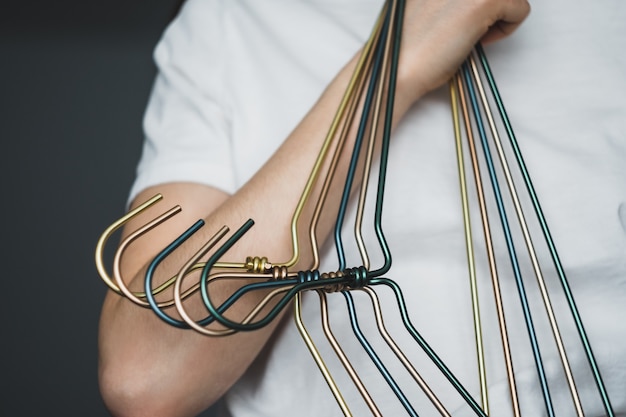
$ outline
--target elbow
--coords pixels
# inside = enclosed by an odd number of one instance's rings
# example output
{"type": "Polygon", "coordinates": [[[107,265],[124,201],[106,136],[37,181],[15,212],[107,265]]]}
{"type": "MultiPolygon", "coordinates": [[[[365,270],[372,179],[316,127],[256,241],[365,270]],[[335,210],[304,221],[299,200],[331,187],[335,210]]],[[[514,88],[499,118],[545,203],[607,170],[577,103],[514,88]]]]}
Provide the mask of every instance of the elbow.
{"type": "Polygon", "coordinates": [[[192,417],[197,415],[219,398],[217,393],[212,397],[210,390],[198,392],[190,391],[188,384],[175,382],[182,379],[173,377],[158,366],[147,366],[114,364],[106,366],[101,363],[99,369],[99,387],[104,404],[113,417],[192,417]]]}
{"type": "Polygon", "coordinates": [[[99,385],[102,398],[106,407],[111,414],[116,417],[139,417],[145,415],[147,416],[153,406],[149,400],[152,395],[149,391],[148,383],[133,375],[124,375],[125,372],[116,371],[113,367],[101,365],[99,371],[99,385]]]}
{"type": "Polygon", "coordinates": [[[168,396],[159,392],[159,384],[152,381],[145,372],[136,372],[132,369],[117,369],[113,366],[101,366],[99,370],[99,384],[101,396],[108,411],[115,417],[155,417],[166,416],[170,417],[181,415],[172,409],[168,396]]]}

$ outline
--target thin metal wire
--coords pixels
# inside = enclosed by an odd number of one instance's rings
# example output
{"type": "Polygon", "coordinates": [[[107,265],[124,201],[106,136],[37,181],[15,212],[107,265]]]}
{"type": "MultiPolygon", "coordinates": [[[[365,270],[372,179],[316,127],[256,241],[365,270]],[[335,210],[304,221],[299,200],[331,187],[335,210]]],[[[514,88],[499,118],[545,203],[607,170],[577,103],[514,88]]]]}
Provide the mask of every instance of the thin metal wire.
{"type": "Polygon", "coordinates": [[[527,224],[508,164],[493,117],[491,113],[477,68],[474,59],[470,55],[469,63],[481,100],[492,134],[492,139],[495,144],[506,181],[524,239],[528,251],[538,284],[555,341],[560,358],[562,363],[567,381],[577,414],[580,417],[584,414],[569,362],[551,302],[537,257],[527,224]]]}
{"type": "MultiPolygon", "coordinates": [[[[382,19],[386,12],[387,5],[385,5],[374,30],[363,51],[352,78],[355,88],[346,92],[344,99],[346,111],[343,104],[340,108],[333,123],[339,125],[344,117],[342,130],[325,180],[315,209],[309,230],[313,260],[312,269],[317,269],[319,265],[319,250],[316,235],[316,228],[324,206],[329,189],[335,174],[340,155],[342,151],[357,108],[366,80],[366,72],[370,71],[373,58],[372,47],[375,41],[380,35],[382,19]]],[[[330,372],[318,351],[313,340],[308,333],[301,316],[301,297],[299,292],[295,299],[294,318],[297,327],[344,415],[351,417],[351,413],[330,372]]],[[[320,296],[322,319],[325,334],[336,354],[374,416],[382,416],[361,380],[334,337],[329,327],[326,299],[324,293],[318,290],[320,296]]],[[[332,126],[326,140],[331,138],[334,133],[332,126]]],[[[292,229],[296,221],[295,215],[292,229]]]]}
{"type": "MultiPolygon", "coordinates": [[[[384,81],[385,76],[379,78],[379,67],[386,67],[388,53],[383,54],[383,41],[386,37],[389,41],[391,36],[385,36],[386,30],[383,28],[383,39],[379,40],[376,62],[379,62],[374,67],[364,107],[363,116],[360,123],[347,177],[335,229],[335,241],[338,249],[339,263],[339,270],[345,269],[345,258],[343,258],[343,250],[340,231],[355,173],[363,136],[367,125],[369,121],[369,110],[374,94],[376,84],[379,84],[378,90],[378,99],[374,111],[375,119],[372,123],[372,134],[376,133],[377,116],[382,96],[381,89],[379,79],[384,81]]],[[[396,395],[411,415],[417,415],[411,406],[407,399],[377,356],[360,331],[356,319],[356,313],[351,303],[351,295],[347,292],[343,292],[348,302],[352,319],[352,324],[356,335],[396,395]]],[[[394,15],[395,9],[395,2],[390,12],[385,20],[384,27],[391,29],[389,22],[389,16],[394,15]]],[[[385,42],[385,50],[389,50],[390,42],[385,42]]],[[[333,340],[329,334],[326,335],[329,340],[333,340]]],[[[369,398],[364,394],[364,398],[369,398]]]]}
{"type": "MultiPolygon", "coordinates": [[[[152,282],[155,270],[161,262],[186,241],[204,225],[204,221],[199,220],[159,253],[151,262],[148,267],[145,277],[144,283],[147,302],[155,314],[161,319],[171,326],[185,329],[190,327],[185,322],[171,317],[165,313],[157,303],[152,291],[152,282]]],[[[228,228],[224,227],[209,240],[211,248],[228,232],[228,228]]]]}
{"type": "MultiPolygon", "coordinates": [[[[174,207],[162,214],[130,234],[120,243],[114,256],[113,265],[113,274],[117,287],[123,295],[136,304],[142,307],[149,307],[149,303],[143,299],[147,298],[145,292],[131,292],[125,283],[121,271],[121,259],[129,245],[149,231],[181,211],[180,207],[174,207]]],[[[171,285],[171,280],[169,280],[154,290],[154,294],[159,294],[171,285]]],[[[165,307],[170,304],[164,301],[160,306],[165,307]]]]}
{"type": "MultiPolygon", "coordinates": [[[[393,37],[389,35],[385,41],[385,53],[379,44],[379,55],[383,57],[376,60],[382,63],[375,67],[373,72],[369,91],[365,103],[375,102],[372,114],[364,114],[361,121],[345,187],[335,229],[335,244],[337,248],[339,260],[339,270],[345,268],[345,258],[340,233],[343,223],[351,188],[357,165],[359,152],[362,146],[361,139],[364,135],[367,124],[370,123],[370,134],[364,166],[363,178],[369,178],[376,136],[378,132],[378,121],[380,114],[384,89],[388,78],[387,71],[389,67],[388,59],[393,37]]],[[[383,376],[409,414],[413,415],[415,411],[399,388],[359,329],[353,302],[349,292],[342,291],[348,303],[353,329],[359,340],[376,365],[383,376]]],[[[388,344],[409,370],[413,370],[412,374],[420,386],[443,415],[449,415],[432,391],[411,366],[384,328],[380,311],[380,306],[372,300],[377,314],[379,330],[388,344]]],[[[367,180],[362,180],[357,215],[355,222],[355,235],[364,266],[369,270],[369,259],[361,232],[363,214],[367,192],[367,180]]],[[[369,296],[373,297],[371,289],[369,296]]],[[[388,19],[384,24],[388,26],[388,19]]],[[[368,286],[362,289],[369,290],[368,286]]],[[[396,10],[392,9],[391,14],[396,10]]],[[[390,32],[393,27],[389,27],[390,32]]]]}
{"type": "MultiPolygon", "coordinates": [[[[144,300],[148,296],[142,291],[131,291],[126,285],[121,272],[121,261],[128,247],[137,239],[180,212],[182,208],[178,205],[171,208],[129,234],[119,244],[114,256],[113,265],[113,279],[109,274],[104,266],[104,249],[108,241],[117,230],[164,198],[160,193],[152,197],[114,222],[103,232],[98,241],[95,250],[95,261],[97,270],[101,278],[109,288],[118,294],[124,296],[134,303],[142,307],[150,308],[150,303],[144,300]]],[[[174,284],[177,276],[173,276],[152,290],[151,295],[161,294],[174,284]]],[[[227,263],[229,264],[216,263],[214,267],[225,268],[245,268],[246,264],[227,263]]],[[[157,307],[164,308],[174,305],[174,299],[156,303],[157,307]]],[[[186,298],[198,289],[198,286],[183,293],[182,298],[186,298]]],[[[200,220],[193,226],[195,231],[202,225],[204,221],[200,220]]],[[[203,267],[205,263],[200,263],[192,269],[197,269],[203,267]]]]}
{"type": "MultiPolygon", "coordinates": [[[[396,4],[394,1],[390,11],[387,15],[383,24],[382,37],[376,46],[376,55],[375,62],[366,96],[358,132],[356,137],[347,175],[336,221],[334,237],[337,250],[338,264],[338,269],[342,270],[346,268],[346,262],[341,235],[341,229],[343,225],[355,175],[367,126],[370,119],[370,111],[377,89],[378,81],[384,81],[384,68],[386,67],[391,37],[388,32],[393,30],[391,19],[394,15],[396,10],[396,4]]],[[[379,100],[376,100],[372,131],[378,123],[378,112],[382,95],[379,95],[379,100]]]]}
{"type": "Polygon", "coordinates": [[[397,80],[397,72],[399,60],[402,33],[405,2],[404,0],[398,0],[397,5],[397,12],[395,16],[394,29],[394,37],[395,41],[393,45],[387,89],[387,96],[382,143],[381,150],[376,203],[374,227],[384,258],[384,263],[382,267],[377,270],[372,272],[370,276],[380,276],[387,273],[391,267],[391,253],[382,229],[382,212],[386,177],[391,133],[397,80]]]}
{"type": "Polygon", "coordinates": [[[479,208],[481,216],[481,220],[494,296],[500,334],[504,357],[512,408],[515,417],[521,417],[521,413],[514,374],[514,368],[510,348],[508,332],[504,312],[498,272],[492,239],[490,225],[482,183],[481,173],[479,168],[474,136],[470,121],[469,113],[465,96],[461,73],[457,73],[455,77],[463,116],[468,146],[472,164],[472,169],[479,208]]]}
{"type": "Polygon", "coordinates": [[[152,292],[152,281],[154,274],[154,272],[161,262],[195,233],[198,229],[204,225],[204,221],[198,220],[173,242],[171,243],[156,256],[148,266],[144,282],[144,290],[146,294],[146,299],[152,310],[157,316],[168,324],[172,326],[184,329],[188,328],[187,324],[183,321],[175,319],[166,314],[157,303],[152,292]]]}
{"type": "Polygon", "coordinates": [[[505,108],[482,46],[478,45],[476,51],[502,120],[521,172],[534,209],[548,247],[563,289],[590,366],[606,412],[609,417],[615,416],[606,388],[604,384],[594,355],[571,290],[545,217],[525,163],[509,118],[505,108]]]}
{"type": "MultiPolygon", "coordinates": [[[[393,37],[390,29],[385,41],[385,54],[383,60],[380,78],[375,96],[375,103],[373,111],[371,115],[371,122],[367,150],[365,158],[363,171],[361,185],[358,201],[358,207],[355,219],[354,230],[355,239],[361,256],[363,266],[369,271],[370,265],[369,257],[362,233],[362,225],[366,199],[367,197],[368,183],[365,179],[370,177],[371,170],[375,146],[379,133],[379,122],[384,91],[388,77],[389,65],[389,54],[393,37]]],[[[395,14],[396,3],[393,3],[391,14],[395,14]]],[[[400,42],[397,38],[394,42],[400,42]]]]}
{"type": "Polygon", "coordinates": [[[331,329],[328,311],[328,305],[326,295],[323,291],[317,290],[320,300],[320,309],[323,329],[326,336],[337,356],[342,364],[373,415],[378,417],[382,417],[382,414],[363,383],[347,356],[341,348],[331,329]]]}
{"type": "Polygon", "coordinates": [[[554,417],[554,411],[547,381],[530,309],[516,253],[514,244],[496,174],[488,144],[486,134],[482,123],[482,119],[476,98],[468,66],[464,63],[463,68],[463,73],[475,120],[477,125],[482,146],[488,168],[489,175],[497,205],[499,215],[516,283],[527,329],[536,366],[543,396],[547,411],[550,417],[554,417]]]}
{"type": "MultiPolygon", "coordinates": [[[[391,265],[391,257],[382,228],[382,203],[384,195],[384,187],[389,147],[389,142],[393,110],[393,93],[395,90],[395,85],[399,52],[399,41],[393,44],[394,49],[391,64],[391,70],[389,74],[389,80],[386,117],[383,138],[383,143],[381,151],[381,159],[375,217],[375,227],[381,248],[385,257],[384,265],[377,271],[368,273],[369,278],[380,276],[388,271],[391,265]]],[[[448,369],[433,351],[428,346],[423,338],[415,331],[416,339],[418,342],[453,385],[479,415],[485,413],[466,390],[448,369]]],[[[401,35],[402,25],[402,13],[404,4],[398,7],[398,13],[395,24],[395,39],[399,40],[401,35]]],[[[338,253],[342,252],[340,240],[336,238],[335,241],[338,248],[338,253]]],[[[343,257],[339,254],[340,269],[341,269],[343,257]]],[[[346,204],[342,205],[345,211],[346,204]]],[[[341,220],[341,211],[338,217],[341,220]]],[[[344,201],[346,198],[346,193],[344,193],[344,201]]],[[[386,380],[391,383],[389,379],[386,380]]]]}
{"type": "Polygon", "coordinates": [[[414,416],[418,415],[410,403],[408,399],[394,379],[362,332],[359,325],[356,310],[352,296],[349,291],[341,291],[346,300],[351,324],[355,335],[368,355],[388,384],[409,415],[414,416]]]}
{"type": "Polygon", "coordinates": [[[297,206],[294,212],[291,228],[293,247],[293,254],[291,259],[282,265],[289,267],[295,265],[299,258],[298,233],[297,228],[298,222],[305,206],[310,197],[313,187],[318,180],[322,165],[327,157],[328,152],[348,106],[361,73],[364,69],[368,53],[375,39],[375,35],[380,21],[385,14],[386,4],[371,36],[369,39],[357,63],[356,68],[350,80],[337,112],[333,120],[323,145],[309,177],[297,206]]]}
{"type": "MultiPolygon", "coordinates": [[[[198,269],[198,265],[204,267],[205,263],[199,263],[199,260],[207,254],[224,235],[229,231],[225,225],[212,239],[205,243],[192,258],[190,258],[177,275],[174,287],[174,299],[177,310],[181,317],[187,324],[191,328],[202,334],[209,336],[226,336],[235,333],[236,329],[207,329],[205,326],[213,321],[213,317],[209,316],[201,321],[197,322],[189,315],[183,303],[186,294],[190,292],[189,288],[184,294],[182,290],[183,281],[190,273],[198,269]]],[[[247,324],[258,315],[269,303],[274,297],[286,290],[283,288],[277,288],[265,296],[263,300],[257,304],[255,308],[244,319],[242,323],[247,324]]],[[[196,290],[200,284],[198,283],[190,288],[196,290]]],[[[220,279],[220,277],[214,277],[214,279],[220,279]]]]}
{"type": "Polygon", "coordinates": [[[363,51],[364,57],[362,65],[359,65],[355,71],[355,80],[356,86],[348,101],[346,115],[341,134],[338,139],[337,147],[335,151],[314,212],[312,218],[310,229],[310,238],[313,255],[313,261],[311,269],[317,269],[319,266],[319,249],[315,232],[325,204],[331,184],[336,172],[339,159],[342,152],[350,129],[354,120],[358,105],[363,93],[367,79],[366,74],[370,72],[373,64],[374,55],[372,46],[375,40],[380,36],[381,26],[377,24],[370,40],[367,44],[363,51]]]}
{"type": "Polygon", "coordinates": [[[305,327],[302,318],[301,310],[302,300],[301,301],[302,293],[297,293],[294,304],[294,320],[299,331],[305,343],[324,377],[332,392],[334,397],[345,416],[352,416],[352,414],[336,383],[335,382],[329,369],[326,365],[320,353],[305,327]]]}
{"type": "MultiPolygon", "coordinates": [[[[161,194],[158,194],[129,212],[117,220],[108,227],[104,231],[97,242],[95,253],[95,262],[98,273],[101,278],[109,288],[118,294],[123,295],[122,291],[118,287],[107,271],[104,265],[104,248],[112,235],[121,227],[133,218],[137,216],[142,212],[152,206],[163,198],[161,194]]],[[[141,297],[146,295],[140,294],[137,295],[141,297]]],[[[178,211],[181,209],[178,206],[178,211]]]]}
{"type": "Polygon", "coordinates": [[[382,313],[381,305],[376,292],[370,286],[364,286],[361,290],[367,293],[371,300],[375,315],[377,325],[380,333],[385,341],[407,370],[432,403],[442,416],[451,416],[441,401],[437,397],[429,386],[417,371],[410,361],[393,339],[386,329],[382,313]]]}
{"type": "Polygon", "coordinates": [[[458,108],[456,88],[453,80],[449,84],[455,141],[461,197],[464,227],[467,259],[468,265],[468,272],[470,280],[470,290],[472,302],[473,318],[479,379],[481,394],[482,408],[489,415],[487,381],[482,332],[482,326],[480,312],[473,244],[469,206],[469,201],[466,182],[463,149],[461,139],[461,133],[458,108]]]}
{"type": "Polygon", "coordinates": [[[394,293],[401,317],[401,320],[406,329],[413,338],[445,377],[477,415],[484,417],[488,416],[467,390],[454,375],[414,326],[411,321],[406,307],[406,303],[402,292],[399,285],[394,281],[387,278],[377,277],[369,280],[369,286],[380,285],[384,285],[389,287],[394,293]]]}
{"type": "MultiPolygon", "coordinates": [[[[378,56],[376,60],[379,64],[375,65],[371,79],[369,91],[366,97],[363,114],[359,128],[347,179],[336,225],[335,234],[339,249],[339,257],[343,254],[341,242],[340,230],[355,172],[365,130],[370,118],[369,110],[373,98],[375,85],[378,84],[377,99],[373,114],[375,118],[372,122],[370,144],[372,143],[377,130],[376,128],[382,95],[382,87],[384,83],[378,82],[386,77],[379,77],[378,73],[381,62],[384,69],[387,65],[387,53],[383,55],[382,40],[379,40],[378,48],[378,56]]],[[[356,334],[368,353],[375,363],[387,382],[411,415],[417,415],[402,392],[361,333],[355,320],[356,312],[351,308],[352,323],[356,334]]],[[[325,334],[356,385],[373,413],[377,415],[377,410],[373,408],[373,404],[370,397],[361,385],[360,381],[338,345],[330,330],[327,320],[325,296],[319,290],[322,306],[322,313],[325,325],[325,334]]],[[[367,178],[370,174],[367,168],[371,163],[371,145],[369,145],[368,159],[363,177],[367,178]]],[[[345,269],[345,259],[341,259],[339,270],[345,269]]],[[[389,14],[385,21],[385,27],[389,27],[389,14]]],[[[390,42],[386,42],[385,50],[389,51],[390,42]]],[[[395,11],[395,2],[390,12],[392,16],[395,11]]],[[[349,292],[344,292],[345,297],[350,300],[349,292]]],[[[363,180],[361,184],[366,187],[367,181],[363,180]]],[[[362,196],[360,207],[362,212],[363,200],[362,196]]],[[[332,386],[332,381],[327,382],[332,386]]],[[[317,366],[323,366],[319,362],[317,366]]],[[[383,33],[387,32],[383,28],[383,33]]],[[[390,40],[390,36],[385,37],[390,40]]]]}

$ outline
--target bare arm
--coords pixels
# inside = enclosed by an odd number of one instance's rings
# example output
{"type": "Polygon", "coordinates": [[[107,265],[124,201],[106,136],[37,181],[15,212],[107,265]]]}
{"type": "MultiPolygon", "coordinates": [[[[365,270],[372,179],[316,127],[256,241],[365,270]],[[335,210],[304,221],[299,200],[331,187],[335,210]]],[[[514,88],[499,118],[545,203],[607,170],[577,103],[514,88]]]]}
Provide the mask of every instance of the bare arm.
{"type": "MultiPolygon", "coordinates": [[[[125,227],[126,234],[135,229],[158,211],[177,204],[183,207],[182,213],[165,223],[147,238],[141,239],[131,246],[121,268],[124,275],[130,282],[142,282],[146,264],[182,231],[199,218],[205,219],[207,224],[158,269],[159,277],[168,277],[176,273],[183,263],[224,224],[235,228],[251,217],[257,223],[228,254],[228,260],[241,260],[250,255],[265,255],[281,262],[291,257],[292,245],[289,228],[294,211],[308,177],[307,167],[312,167],[355,64],[354,57],[334,79],[311,110],[276,152],[248,183],[233,195],[199,184],[177,183],[164,184],[144,191],[136,198],[135,206],[160,191],[166,201],[125,227]],[[261,197],[280,195],[280,201],[261,197]]],[[[218,399],[243,373],[271,335],[275,326],[271,325],[258,331],[241,333],[222,338],[209,338],[190,331],[182,331],[162,323],[151,311],[140,308],[111,292],[106,298],[102,312],[100,332],[100,382],[104,400],[115,415],[178,416],[195,415],[218,399]]],[[[445,82],[471,50],[472,46],[486,34],[496,37],[520,23],[529,12],[526,1],[477,0],[423,1],[408,2],[394,117],[398,121],[413,103],[424,94],[445,82]]],[[[330,199],[338,198],[340,190],[331,190],[330,199]]],[[[311,259],[302,259],[304,266],[311,259]]]]}

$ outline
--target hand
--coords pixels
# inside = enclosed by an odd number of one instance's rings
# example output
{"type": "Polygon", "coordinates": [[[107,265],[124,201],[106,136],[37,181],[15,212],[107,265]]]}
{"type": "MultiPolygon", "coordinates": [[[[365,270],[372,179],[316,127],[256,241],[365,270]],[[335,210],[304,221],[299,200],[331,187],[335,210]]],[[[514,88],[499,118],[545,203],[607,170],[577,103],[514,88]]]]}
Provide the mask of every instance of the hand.
{"type": "Polygon", "coordinates": [[[412,102],[418,99],[421,95],[442,85],[450,78],[469,54],[477,42],[493,42],[509,35],[520,25],[530,12],[530,4],[525,0],[408,0],[405,9],[402,45],[399,72],[399,79],[403,82],[401,94],[408,95],[407,99],[412,102]]]}

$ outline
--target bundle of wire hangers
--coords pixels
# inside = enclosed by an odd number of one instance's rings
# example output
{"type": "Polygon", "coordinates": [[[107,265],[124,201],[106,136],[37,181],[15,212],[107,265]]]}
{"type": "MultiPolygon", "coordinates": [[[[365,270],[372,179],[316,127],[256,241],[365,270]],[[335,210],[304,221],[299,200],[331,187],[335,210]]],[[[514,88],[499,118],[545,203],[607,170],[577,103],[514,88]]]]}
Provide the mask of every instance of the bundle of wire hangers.
{"type": "Polygon", "coordinates": [[[359,341],[408,414],[417,417],[417,411],[359,329],[352,291],[363,291],[371,298],[378,329],[389,347],[441,415],[450,416],[449,412],[385,328],[376,289],[383,285],[392,290],[405,329],[477,416],[486,416],[490,413],[477,288],[465,159],[469,154],[491,277],[513,416],[521,416],[512,356],[499,282],[502,267],[496,265],[493,243],[494,228],[490,225],[482,172],[486,168],[520,300],[547,416],[555,415],[525,287],[509,218],[516,218],[537,282],[577,416],[584,416],[583,409],[526,219],[507,156],[512,153],[526,192],[546,243],[607,416],[614,414],[570,287],[483,49],[479,44],[450,83],[450,92],[465,230],[480,388],[480,403],[474,399],[412,324],[400,285],[385,276],[391,268],[391,254],[382,228],[382,212],[403,14],[404,0],[388,0],[361,56],[293,216],[292,225],[293,256],[288,262],[276,263],[254,255],[239,263],[223,262],[222,257],[255,223],[250,219],[227,238],[230,229],[224,225],[173,277],[157,287],[153,283],[154,271],[165,258],[204,225],[200,219],[157,255],[147,268],[144,292],[131,292],[120,274],[121,257],[132,242],[180,211],[180,207],[174,207],[132,233],[121,242],[114,258],[112,279],[104,266],[103,255],[105,244],[116,230],[161,199],[159,194],[133,210],[107,228],[96,246],[96,264],[101,277],[110,288],[140,306],[152,309],[159,318],[175,327],[194,330],[206,336],[227,336],[239,331],[251,331],[268,325],[289,305],[293,304],[295,323],[344,414],[352,415],[349,407],[302,319],[301,308],[303,291],[317,291],[325,336],[373,415],[383,415],[332,332],[328,318],[327,293],[340,293],[345,297],[352,326],[359,341]],[[318,271],[320,261],[316,230],[349,128],[356,122],[358,128],[334,230],[334,242],[338,259],[338,270],[326,272],[318,271]],[[361,233],[367,186],[375,154],[380,156],[374,219],[374,229],[384,261],[378,268],[372,268],[361,233]],[[352,188],[360,186],[355,224],[355,238],[363,263],[355,267],[347,267],[341,233],[352,188]],[[309,228],[309,238],[314,261],[309,270],[293,270],[300,257],[298,226],[304,207],[313,201],[315,209],[309,228]],[[263,291],[262,300],[241,320],[230,319],[226,312],[243,297],[255,291],[263,291]],[[226,279],[247,281],[219,305],[212,300],[211,289],[215,283],[226,279]],[[208,313],[204,319],[194,319],[186,310],[184,300],[199,291],[208,313]],[[184,282],[195,271],[200,271],[199,281],[185,289],[184,282]],[[156,296],[173,287],[173,299],[157,302],[156,296]],[[175,308],[182,320],[167,313],[167,308],[175,308]],[[499,186],[503,177],[509,194],[499,186]],[[322,190],[314,197],[312,191],[316,185],[322,190]],[[482,150],[482,163],[480,159],[477,142],[482,150]],[[509,139],[507,151],[502,138],[509,139]],[[200,261],[210,253],[208,261],[200,261]]]}

